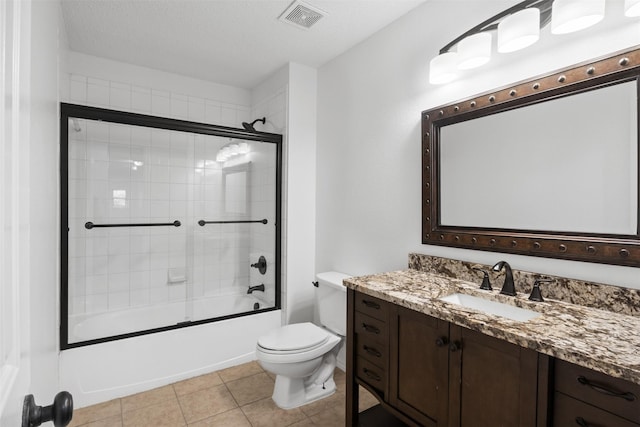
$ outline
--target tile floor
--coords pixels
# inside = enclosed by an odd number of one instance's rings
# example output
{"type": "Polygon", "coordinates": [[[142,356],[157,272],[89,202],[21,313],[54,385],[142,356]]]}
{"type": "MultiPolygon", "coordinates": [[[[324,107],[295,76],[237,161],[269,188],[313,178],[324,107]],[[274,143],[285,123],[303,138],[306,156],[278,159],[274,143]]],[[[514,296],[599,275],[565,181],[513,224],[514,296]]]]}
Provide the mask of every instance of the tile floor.
{"type": "MultiPolygon", "coordinates": [[[[345,403],[345,374],[337,368],[334,377],[338,389],[334,395],[316,402],[290,410],[281,410],[271,400],[275,376],[264,371],[256,361],[171,384],[145,392],[75,410],[70,427],[170,427],[177,426],[200,427],[304,427],[309,426],[344,427],[345,403]]],[[[361,388],[360,399],[360,410],[364,410],[378,403],[373,396],[361,388]]]]}

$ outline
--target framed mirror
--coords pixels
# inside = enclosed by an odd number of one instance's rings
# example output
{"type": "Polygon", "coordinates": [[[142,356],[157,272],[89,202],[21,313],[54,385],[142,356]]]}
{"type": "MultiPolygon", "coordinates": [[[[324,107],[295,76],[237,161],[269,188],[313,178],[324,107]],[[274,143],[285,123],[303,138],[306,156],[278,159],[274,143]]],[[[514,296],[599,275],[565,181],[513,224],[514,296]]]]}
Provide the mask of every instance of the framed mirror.
{"type": "Polygon", "coordinates": [[[640,50],[630,50],[437,108],[422,112],[422,163],[423,243],[473,249],[631,266],[640,266],[639,166],[640,162],[638,135],[639,113],[640,50]]]}

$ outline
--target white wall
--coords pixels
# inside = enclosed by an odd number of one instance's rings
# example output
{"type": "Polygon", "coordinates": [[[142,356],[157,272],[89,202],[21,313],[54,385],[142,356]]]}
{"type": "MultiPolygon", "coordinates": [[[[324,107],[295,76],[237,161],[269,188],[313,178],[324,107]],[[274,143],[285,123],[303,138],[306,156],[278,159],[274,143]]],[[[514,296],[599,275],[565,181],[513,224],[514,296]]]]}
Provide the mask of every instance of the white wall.
{"type": "MultiPolygon", "coordinates": [[[[428,1],[367,40],[324,66],[318,71],[317,212],[317,269],[345,271],[356,275],[405,268],[409,251],[490,264],[502,259],[508,260],[514,268],[636,288],[640,288],[640,280],[635,268],[557,260],[421,245],[421,196],[420,115],[421,111],[625,48],[636,45],[640,40],[640,21],[629,19],[614,22],[608,18],[596,27],[572,35],[552,36],[546,28],[539,43],[521,52],[501,55],[482,69],[466,73],[463,78],[444,86],[431,86],[428,82],[428,64],[441,47],[481,21],[516,3],[512,1],[428,1]]],[[[607,16],[621,15],[622,1],[607,2],[607,16]]]]}
{"type": "Polygon", "coordinates": [[[315,69],[290,62],[289,69],[288,113],[287,147],[286,151],[287,177],[286,191],[287,195],[286,214],[287,233],[286,246],[287,259],[286,266],[287,285],[286,302],[287,306],[286,323],[293,323],[313,320],[313,287],[311,283],[315,278],[316,269],[315,260],[315,243],[316,231],[315,227],[316,199],[314,190],[316,178],[316,135],[317,73],[315,69]]]}

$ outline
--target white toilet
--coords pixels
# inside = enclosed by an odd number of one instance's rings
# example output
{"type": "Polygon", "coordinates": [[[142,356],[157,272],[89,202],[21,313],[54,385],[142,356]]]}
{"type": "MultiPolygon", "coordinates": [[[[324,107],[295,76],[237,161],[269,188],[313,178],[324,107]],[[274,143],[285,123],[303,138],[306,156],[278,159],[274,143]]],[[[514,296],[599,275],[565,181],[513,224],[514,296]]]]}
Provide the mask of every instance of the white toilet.
{"type": "Polygon", "coordinates": [[[280,408],[289,409],[310,403],[333,394],[336,388],[333,375],[336,364],[336,357],[346,333],[346,290],[341,281],[351,276],[336,272],[325,272],[317,275],[317,286],[315,292],[315,298],[322,327],[309,323],[301,323],[286,325],[274,330],[259,338],[256,350],[257,359],[264,369],[277,375],[272,399],[280,408]]]}

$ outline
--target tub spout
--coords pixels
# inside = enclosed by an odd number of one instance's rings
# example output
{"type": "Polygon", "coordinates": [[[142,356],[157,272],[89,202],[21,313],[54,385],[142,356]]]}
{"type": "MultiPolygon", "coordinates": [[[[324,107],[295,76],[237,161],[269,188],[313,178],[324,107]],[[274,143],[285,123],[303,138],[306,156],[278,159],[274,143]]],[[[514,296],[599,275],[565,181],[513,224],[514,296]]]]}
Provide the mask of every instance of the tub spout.
{"type": "Polygon", "coordinates": [[[264,292],[265,291],[265,287],[264,284],[259,284],[261,285],[254,286],[250,286],[248,289],[247,294],[251,294],[255,291],[260,291],[264,292]]]}

